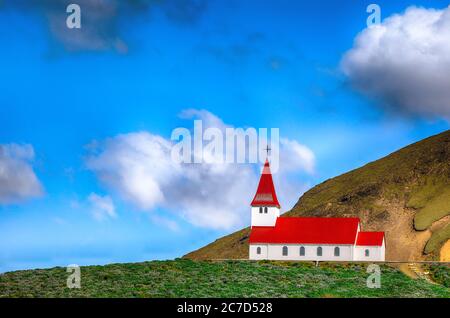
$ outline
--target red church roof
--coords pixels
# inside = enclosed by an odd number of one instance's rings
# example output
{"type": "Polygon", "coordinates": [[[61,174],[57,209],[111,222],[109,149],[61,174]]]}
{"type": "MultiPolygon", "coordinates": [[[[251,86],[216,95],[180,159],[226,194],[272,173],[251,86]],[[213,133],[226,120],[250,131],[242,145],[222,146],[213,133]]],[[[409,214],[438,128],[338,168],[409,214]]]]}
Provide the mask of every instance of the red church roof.
{"type": "Polygon", "coordinates": [[[252,226],[249,242],[253,243],[292,244],[348,244],[352,245],[355,243],[359,222],[359,218],[336,218],[292,217],[278,217],[274,227],[264,226],[252,226]]]}
{"type": "Polygon", "coordinates": [[[384,236],[384,232],[359,232],[358,237],[356,243],[356,245],[361,246],[381,246],[383,242],[384,236]]]}
{"type": "Polygon", "coordinates": [[[267,159],[266,160],[258,186],[257,191],[251,204],[251,206],[275,206],[279,208],[280,206],[275,190],[269,163],[267,159]]]}

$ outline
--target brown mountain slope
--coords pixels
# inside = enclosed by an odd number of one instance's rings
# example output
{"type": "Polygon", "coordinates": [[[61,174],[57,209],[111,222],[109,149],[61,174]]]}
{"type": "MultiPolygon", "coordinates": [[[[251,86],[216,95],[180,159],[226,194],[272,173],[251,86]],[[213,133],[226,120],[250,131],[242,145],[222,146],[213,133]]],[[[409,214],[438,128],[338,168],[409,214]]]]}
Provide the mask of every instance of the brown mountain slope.
{"type": "MultiPolygon", "coordinates": [[[[342,175],[328,180],[316,186],[305,193],[291,211],[282,216],[319,216],[323,217],[340,216],[358,216],[361,220],[363,230],[385,230],[387,243],[386,260],[408,260],[437,259],[446,257],[448,248],[441,248],[450,238],[450,130],[408,146],[385,157],[342,175]]],[[[198,250],[183,256],[190,259],[248,258],[248,243],[249,227],[222,238],[198,250]]]]}

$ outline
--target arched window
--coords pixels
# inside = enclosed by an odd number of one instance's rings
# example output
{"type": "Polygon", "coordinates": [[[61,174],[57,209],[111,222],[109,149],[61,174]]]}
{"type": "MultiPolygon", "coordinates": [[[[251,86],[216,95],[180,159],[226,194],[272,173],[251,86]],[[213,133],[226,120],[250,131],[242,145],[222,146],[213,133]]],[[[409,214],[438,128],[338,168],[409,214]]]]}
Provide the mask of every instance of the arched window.
{"type": "Polygon", "coordinates": [[[369,249],[366,249],[365,252],[365,256],[368,257],[369,257],[370,254],[369,249]]]}
{"type": "Polygon", "coordinates": [[[322,256],[322,247],[318,247],[317,250],[317,256],[322,256]]]}
{"type": "Polygon", "coordinates": [[[261,247],[257,247],[256,253],[259,255],[260,253],[261,255],[261,247]]]}
{"type": "Polygon", "coordinates": [[[301,246],[300,249],[300,256],[305,256],[305,247],[301,246]]]}
{"type": "Polygon", "coordinates": [[[264,213],[268,213],[268,207],[264,207],[264,213]]]}
{"type": "Polygon", "coordinates": [[[334,252],[334,256],[340,256],[340,251],[339,247],[335,247],[334,252]]]}
{"type": "Polygon", "coordinates": [[[283,246],[282,250],[282,254],[283,256],[287,256],[288,254],[288,247],[287,246],[283,246]]]}
{"type": "Polygon", "coordinates": [[[261,207],[259,207],[259,213],[263,213],[263,208],[261,207]]]}

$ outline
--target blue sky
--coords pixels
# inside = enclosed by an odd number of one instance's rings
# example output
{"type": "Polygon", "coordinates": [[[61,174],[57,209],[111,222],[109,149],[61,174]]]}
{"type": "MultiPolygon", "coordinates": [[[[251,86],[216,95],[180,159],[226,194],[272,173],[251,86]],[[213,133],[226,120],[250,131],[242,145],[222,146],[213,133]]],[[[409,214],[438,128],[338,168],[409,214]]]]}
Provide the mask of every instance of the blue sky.
{"type": "MultiPolygon", "coordinates": [[[[401,111],[392,111],[396,104],[385,107],[384,95],[377,89],[378,98],[355,88],[351,81],[354,71],[344,74],[340,65],[344,54],[352,48],[356,35],[366,28],[366,8],[370,1],[262,1],[164,1],[139,7],[123,4],[96,20],[88,0],[80,1],[83,27],[77,36],[57,24],[65,20],[65,1],[55,1],[61,6],[54,6],[47,1],[5,1],[0,7],[0,40],[3,44],[0,53],[0,145],[31,145],[34,154],[24,161],[31,167],[42,188],[40,193],[19,199],[0,201],[0,271],[73,264],[94,264],[176,258],[245,225],[247,215],[243,216],[244,224],[232,224],[226,228],[195,223],[196,214],[180,213],[195,195],[194,190],[177,205],[157,204],[141,207],[119,185],[103,180],[101,168],[89,167],[89,159],[98,156],[90,151],[94,140],[100,144],[100,154],[123,154],[137,132],[168,138],[175,127],[193,128],[192,120],[178,116],[185,109],[206,110],[224,123],[237,127],[278,127],[282,137],[296,141],[314,154],[314,173],[308,173],[300,168],[279,182],[289,178],[291,187],[279,187],[294,193],[289,202],[313,185],[374,160],[408,144],[448,129],[448,103],[442,112],[424,113],[399,100],[401,111]],[[91,194],[110,199],[114,207],[114,216],[100,220],[93,217],[91,194]],[[117,135],[126,135],[124,150],[116,148],[117,135]]],[[[379,1],[382,20],[413,5],[444,10],[448,4],[443,1],[379,1]]],[[[257,179],[251,178],[245,188],[249,197],[255,192],[257,179]]],[[[240,183],[238,168],[234,167],[235,182],[240,183]]],[[[104,1],[106,7],[117,5],[117,1],[104,1]]],[[[106,163],[113,167],[117,162],[112,159],[106,163]]],[[[18,169],[14,178],[23,178],[18,169]]],[[[104,173],[112,176],[112,168],[104,173]]]]}

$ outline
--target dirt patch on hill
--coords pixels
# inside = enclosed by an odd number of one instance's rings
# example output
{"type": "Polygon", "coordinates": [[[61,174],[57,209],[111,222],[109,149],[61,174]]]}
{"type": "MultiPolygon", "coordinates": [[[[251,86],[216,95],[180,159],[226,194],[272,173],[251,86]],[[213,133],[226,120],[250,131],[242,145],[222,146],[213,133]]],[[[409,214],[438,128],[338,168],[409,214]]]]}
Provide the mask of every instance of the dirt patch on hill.
{"type": "Polygon", "coordinates": [[[440,251],[440,261],[446,262],[450,262],[450,240],[447,240],[447,241],[442,247],[440,251]]]}
{"type": "Polygon", "coordinates": [[[361,217],[363,231],[385,231],[386,239],[386,261],[400,261],[423,260],[422,252],[426,244],[432,233],[430,230],[421,231],[417,231],[412,227],[415,211],[406,207],[403,200],[395,200],[391,201],[383,199],[375,201],[375,205],[390,212],[383,218],[375,217],[371,213],[368,217],[361,213],[357,216],[361,217]]]}
{"type": "Polygon", "coordinates": [[[403,263],[398,266],[399,270],[403,272],[404,274],[413,279],[417,279],[418,277],[416,273],[410,268],[408,263],[403,263]]]}

